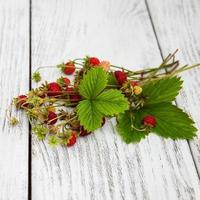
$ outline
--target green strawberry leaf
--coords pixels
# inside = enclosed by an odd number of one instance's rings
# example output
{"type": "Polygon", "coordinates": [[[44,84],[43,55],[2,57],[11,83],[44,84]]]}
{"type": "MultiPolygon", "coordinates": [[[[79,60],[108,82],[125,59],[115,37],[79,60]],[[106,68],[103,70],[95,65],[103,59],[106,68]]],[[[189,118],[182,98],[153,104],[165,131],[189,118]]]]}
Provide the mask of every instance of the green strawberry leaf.
{"type": "Polygon", "coordinates": [[[194,123],[192,119],[184,112],[181,109],[170,103],[159,103],[161,104],[156,104],[147,106],[143,108],[139,111],[138,112],[142,118],[146,115],[154,115],[157,121],[157,124],[155,128],[152,128],[152,132],[154,132],[159,135],[166,138],[177,139],[191,139],[195,136],[196,136],[197,129],[194,127],[194,123]]]}
{"type": "Polygon", "coordinates": [[[123,112],[129,108],[128,101],[120,91],[112,89],[105,91],[98,95],[95,101],[96,108],[103,114],[106,115],[112,115],[114,114],[123,112]]]}
{"type": "Polygon", "coordinates": [[[114,72],[110,72],[108,75],[108,83],[106,84],[111,85],[118,85],[118,83],[113,73],[114,72]]]}
{"type": "Polygon", "coordinates": [[[77,112],[80,123],[85,129],[89,131],[93,131],[101,126],[103,116],[110,116],[116,114],[122,113],[123,112],[129,108],[129,104],[127,98],[125,98],[123,94],[118,90],[111,89],[109,90],[105,90],[108,76],[104,70],[100,68],[94,68],[90,70],[89,70],[86,75],[84,75],[83,79],[80,83],[79,87],[80,93],[85,99],[85,100],[80,101],[77,107],[77,112]]]}
{"type": "Polygon", "coordinates": [[[108,76],[106,72],[101,68],[93,68],[89,70],[88,69],[87,75],[86,73],[80,83],[79,87],[79,91],[81,95],[87,99],[92,99],[96,97],[106,86],[107,82],[107,76],[108,76]]]}
{"type": "Polygon", "coordinates": [[[92,101],[86,100],[84,100],[80,102],[77,107],[77,112],[80,122],[81,125],[85,127],[83,128],[89,131],[93,131],[100,127],[101,125],[103,116],[102,115],[95,106],[95,103],[92,101]]]}
{"type": "Polygon", "coordinates": [[[175,99],[179,92],[182,86],[183,81],[178,77],[170,77],[164,79],[147,82],[147,83],[143,85],[143,94],[146,98],[145,104],[147,105],[163,102],[171,102],[175,99]]]}
{"type": "Polygon", "coordinates": [[[136,127],[137,129],[141,129],[141,116],[138,114],[134,115],[134,118],[130,113],[130,111],[126,111],[125,113],[119,114],[118,118],[117,119],[118,123],[117,125],[117,129],[118,133],[127,144],[131,143],[135,143],[140,141],[142,138],[146,138],[144,137],[149,133],[146,131],[138,131],[132,127],[132,122],[135,128],[136,127]],[[132,121],[131,119],[132,117],[132,121]]]}

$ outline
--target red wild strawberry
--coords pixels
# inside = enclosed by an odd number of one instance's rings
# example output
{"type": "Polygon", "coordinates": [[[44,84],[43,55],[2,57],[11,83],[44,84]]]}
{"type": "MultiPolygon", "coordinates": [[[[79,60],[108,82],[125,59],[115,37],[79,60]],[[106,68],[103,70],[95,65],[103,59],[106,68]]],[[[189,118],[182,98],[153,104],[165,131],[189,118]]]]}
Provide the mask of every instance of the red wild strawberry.
{"type": "Polygon", "coordinates": [[[48,85],[48,90],[47,95],[50,96],[56,96],[61,94],[61,88],[58,83],[54,82],[50,83],[48,85]]]}
{"type": "Polygon", "coordinates": [[[156,126],[156,118],[154,116],[150,115],[146,115],[143,119],[142,121],[145,126],[154,127],[156,126]]]}
{"type": "Polygon", "coordinates": [[[66,78],[63,78],[64,83],[68,86],[70,84],[70,80],[69,79],[65,77],[66,78]]]}
{"type": "Polygon", "coordinates": [[[136,86],[138,86],[140,84],[136,81],[132,81],[130,82],[133,87],[136,86]]]}
{"type": "Polygon", "coordinates": [[[57,121],[57,114],[55,112],[49,111],[48,116],[48,124],[52,125],[56,123],[57,121]]]}
{"type": "Polygon", "coordinates": [[[69,83],[70,85],[70,80],[66,77],[61,77],[57,79],[56,82],[57,83],[58,83],[61,88],[66,87],[64,88],[68,87],[69,83]]]}
{"type": "Polygon", "coordinates": [[[71,132],[71,134],[67,144],[68,147],[73,146],[76,142],[76,136],[75,132],[71,132]]]}
{"type": "Polygon", "coordinates": [[[72,61],[69,62],[64,65],[66,66],[63,70],[63,71],[66,75],[70,75],[74,73],[75,69],[75,65],[74,64],[72,61]]]}
{"type": "Polygon", "coordinates": [[[89,132],[82,127],[84,126],[81,126],[80,131],[80,136],[83,137],[88,135],[92,133],[90,132],[89,132]]]}
{"type": "Polygon", "coordinates": [[[123,83],[127,81],[127,76],[125,72],[121,71],[115,71],[114,75],[115,73],[115,78],[116,78],[119,85],[123,85],[123,83]]]}
{"type": "Polygon", "coordinates": [[[94,57],[90,57],[89,59],[89,63],[91,66],[95,66],[100,64],[100,62],[98,58],[94,57]]]}
{"type": "Polygon", "coordinates": [[[25,95],[22,95],[18,96],[17,100],[18,99],[17,103],[17,107],[21,108],[20,107],[22,106],[23,107],[28,107],[28,105],[30,104],[26,103],[27,99],[27,96],[25,95]]]}

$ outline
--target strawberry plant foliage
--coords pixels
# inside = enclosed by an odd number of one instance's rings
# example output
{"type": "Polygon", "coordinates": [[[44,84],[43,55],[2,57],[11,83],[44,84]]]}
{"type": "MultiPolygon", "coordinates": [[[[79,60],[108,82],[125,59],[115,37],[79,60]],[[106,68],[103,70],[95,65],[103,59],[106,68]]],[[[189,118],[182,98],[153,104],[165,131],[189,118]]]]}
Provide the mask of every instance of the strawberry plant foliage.
{"type": "Polygon", "coordinates": [[[148,134],[147,130],[142,131],[141,121],[147,115],[153,115],[157,119],[157,123],[156,127],[150,130],[158,135],[166,138],[177,139],[192,139],[196,134],[197,129],[194,127],[194,123],[190,117],[180,109],[170,103],[160,103],[153,105],[148,105],[137,111],[133,112],[133,123],[131,121],[130,113],[128,112],[119,115],[117,129],[119,134],[123,139],[127,143],[134,142],[138,142],[148,134]],[[131,126],[134,125],[135,128],[131,126]]]}
{"type": "Polygon", "coordinates": [[[139,131],[135,129],[140,129],[141,121],[141,113],[132,113],[129,111],[124,112],[126,113],[119,114],[118,118],[116,119],[118,120],[117,129],[118,133],[126,143],[134,143],[138,142],[147,135],[148,132],[146,131],[139,131]],[[134,129],[133,127],[134,125],[134,129]]]}
{"type": "MultiPolygon", "coordinates": [[[[175,53],[167,56],[159,66],[154,68],[147,68],[143,70],[134,71],[118,66],[112,65],[109,61],[101,60],[95,57],[78,58],[61,64],[56,67],[63,73],[56,81],[48,83],[46,80],[40,87],[31,90],[25,95],[20,95],[14,99],[12,104],[18,109],[23,109],[27,115],[35,135],[40,140],[48,139],[49,144],[53,147],[57,145],[61,145],[69,147],[75,144],[78,138],[87,136],[97,129],[104,126],[107,118],[117,117],[117,132],[126,143],[135,143],[146,137],[152,132],[165,138],[178,139],[192,139],[196,134],[197,129],[194,127],[194,123],[189,116],[176,106],[172,104],[179,92],[182,86],[182,80],[176,75],[180,72],[191,69],[200,65],[200,64],[180,66],[180,62],[176,60],[175,53]],[[167,73],[162,73],[167,70],[167,73]]],[[[7,114],[10,124],[14,126],[18,124],[18,120],[12,114],[12,105],[7,114]]],[[[32,80],[38,82],[42,80],[39,70],[46,67],[40,67],[32,74],[32,80]]]]}
{"type": "Polygon", "coordinates": [[[103,114],[109,116],[111,116],[115,114],[121,113],[128,109],[128,101],[119,91],[112,89],[108,89],[110,90],[105,91],[98,95],[95,101],[95,105],[98,110],[103,114]]]}
{"type": "Polygon", "coordinates": [[[139,113],[142,117],[145,115],[150,114],[156,117],[157,121],[157,125],[156,127],[152,129],[152,131],[161,136],[166,138],[179,139],[192,139],[196,134],[197,129],[194,127],[194,123],[192,119],[185,113],[179,108],[178,108],[170,103],[161,103],[153,105],[149,105],[143,108],[139,113]]]}
{"type": "Polygon", "coordinates": [[[180,89],[181,89],[183,81],[178,77],[168,77],[163,79],[147,82],[143,87],[143,95],[147,98],[145,103],[148,104],[153,104],[161,102],[171,102],[175,99],[178,94],[180,89]]]}
{"type": "Polygon", "coordinates": [[[149,115],[155,117],[157,121],[156,127],[152,128],[151,127],[151,131],[161,136],[166,138],[177,139],[191,139],[197,134],[195,134],[197,130],[194,126],[194,122],[190,119],[188,115],[178,108],[170,103],[175,99],[181,88],[182,82],[180,78],[176,77],[171,77],[163,79],[156,81],[150,81],[144,84],[143,89],[143,95],[145,99],[144,106],[139,109],[132,112],[133,118],[131,123],[130,113],[120,114],[118,118],[119,123],[117,127],[120,135],[121,135],[125,142],[129,143],[132,142],[137,142],[144,137],[150,130],[146,129],[143,129],[142,121],[144,117],[149,115]]]}
{"type": "Polygon", "coordinates": [[[94,68],[90,70],[86,73],[88,74],[84,75],[83,79],[80,83],[79,87],[80,93],[85,99],[79,103],[77,107],[77,111],[80,122],[80,123],[85,129],[89,131],[93,131],[101,126],[103,116],[111,116],[115,114],[121,113],[128,109],[129,106],[128,101],[124,96],[119,90],[111,89],[105,90],[106,86],[108,77],[107,73],[102,69],[100,68],[94,68]]]}
{"type": "Polygon", "coordinates": [[[89,70],[85,76],[83,78],[80,83],[79,88],[80,94],[87,99],[92,99],[96,97],[106,86],[107,82],[107,74],[103,69],[99,68],[94,68],[90,70],[89,70]]]}

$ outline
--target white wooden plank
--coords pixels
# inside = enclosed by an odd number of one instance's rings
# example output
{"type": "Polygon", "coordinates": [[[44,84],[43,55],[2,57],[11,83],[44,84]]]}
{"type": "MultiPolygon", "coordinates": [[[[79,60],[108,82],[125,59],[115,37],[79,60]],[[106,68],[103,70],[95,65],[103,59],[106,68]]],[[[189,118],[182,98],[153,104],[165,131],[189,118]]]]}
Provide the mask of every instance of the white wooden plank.
{"type": "Polygon", "coordinates": [[[28,123],[25,115],[20,112],[15,113],[21,122],[19,126],[14,128],[10,127],[8,122],[5,118],[5,112],[11,102],[12,98],[28,91],[29,85],[29,12],[29,3],[25,0],[13,1],[15,0],[9,0],[5,1],[0,1],[0,88],[1,92],[0,99],[0,199],[5,200],[17,199],[24,200],[28,198],[28,123]]]}
{"type": "MultiPolygon", "coordinates": [[[[150,10],[158,37],[159,42],[161,46],[162,52],[165,54],[177,48],[181,49],[178,56],[183,63],[200,63],[200,39],[199,35],[200,29],[200,11],[200,0],[190,0],[178,1],[168,0],[164,1],[154,0],[148,2],[150,10]]],[[[188,112],[195,121],[197,127],[200,131],[200,106],[199,108],[200,100],[200,69],[198,68],[183,74],[184,84],[184,88],[181,93],[177,100],[178,105],[188,112]]],[[[198,137],[194,140],[190,142],[191,148],[199,175],[200,173],[200,136],[198,130],[198,137]]]]}
{"type": "MultiPolygon", "coordinates": [[[[79,139],[76,146],[69,148],[63,148],[59,147],[53,151],[46,142],[40,143],[33,137],[32,184],[32,194],[33,200],[74,199],[160,199],[196,199],[200,195],[199,182],[187,142],[183,141],[174,142],[170,140],[164,140],[154,135],[150,135],[147,139],[138,144],[127,145],[121,141],[113,127],[113,123],[108,122],[103,129],[96,131],[95,134],[83,139],[79,139]]],[[[159,52],[144,2],[138,0],[124,1],[120,0],[114,1],[108,1],[104,0],[100,1],[88,0],[81,1],[75,0],[45,1],[34,0],[32,7],[33,16],[32,39],[33,51],[32,58],[34,70],[41,65],[53,65],[69,59],[86,55],[100,56],[100,58],[108,59],[115,64],[124,64],[134,69],[147,65],[158,64],[161,60],[159,52]]],[[[46,75],[43,77],[53,80],[58,73],[51,71],[45,71],[46,75]]]]}

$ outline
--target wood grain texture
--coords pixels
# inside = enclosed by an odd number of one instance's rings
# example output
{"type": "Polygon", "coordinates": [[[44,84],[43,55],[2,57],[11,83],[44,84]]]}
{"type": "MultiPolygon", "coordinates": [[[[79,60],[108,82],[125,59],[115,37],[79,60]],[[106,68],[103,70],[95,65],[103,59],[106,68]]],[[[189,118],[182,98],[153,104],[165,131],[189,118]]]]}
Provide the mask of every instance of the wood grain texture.
{"type": "MultiPolygon", "coordinates": [[[[93,199],[97,200],[102,199],[124,199],[128,200],[137,199],[157,199],[162,200],[175,199],[196,199],[200,196],[199,181],[187,141],[180,141],[164,140],[153,134],[138,144],[125,145],[116,133],[114,126],[114,121],[108,121],[103,128],[96,131],[95,134],[78,140],[77,145],[71,148],[63,148],[59,147],[53,151],[46,142],[40,143],[33,136],[32,169],[32,200],[47,200],[93,199]]],[[[32,51],[33,70],[42,65],[52,65],[57,64],[68,59],[88,55],[101,56],[102,59],[108,59],[114,64],[124,64],[132,69],[136,69],[161,62],[161,58],[155,37],[144,1],[136,0],[129,0],[125,1],[121,0],[110,1],[84,0],[85,1],[71,0],[42,0],[44,1],[34,0],[32,3],[32,51]]],[[[59,73],[54,70],[44,71],[44,79],[54,80],[59,73]]]]}
{"type": "MultiPolygon", "coordinates": [[[[200,63],[200,39],[199,35],[200,29],[200,12],[199,14],[200,6],[200,0],[190,0],[178,1],[168,0],[164,1],[154,0],[152,1],[147,1],[158,38],[159,43],[161,47],[162,53],[166,55],[168,51],[169,52],[173,51],[177,48],[181,49],[178,56],[184,65],[186,63],[191,64],[196,63],[200,63]]],[[[184,84],[184,88],[177,99],[177,104],[182,108],[189,113],[196,123],[197,128],[200,130],[200,89],[200,68],[195,69],[190,71],[183,74],[184,84]]],[[[189,142],[199,175],[200,175],[200,132],[198,131],[198,135],[195,140],[189,142]]]]}
{"type": "Polygon", "coordinates": [[[25,0],[16,1],[12,0],[7,1],[0,1],[0,88],[1,92],[0,99],[0,200],[10,200],[17,199],[24,200],[28,198],[28,127],[28,123],[25,115],[20,112],[16,112],[13,110],[12,114],[16,115],[20,120],[20,125],[12,129],[6,119],[6,113],[5,111],[9,106],[13,97],[26,92],[29,87],[29,3],[25,0]]]}

